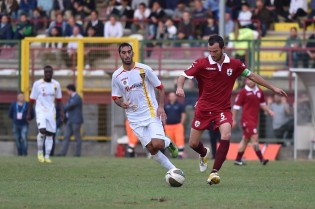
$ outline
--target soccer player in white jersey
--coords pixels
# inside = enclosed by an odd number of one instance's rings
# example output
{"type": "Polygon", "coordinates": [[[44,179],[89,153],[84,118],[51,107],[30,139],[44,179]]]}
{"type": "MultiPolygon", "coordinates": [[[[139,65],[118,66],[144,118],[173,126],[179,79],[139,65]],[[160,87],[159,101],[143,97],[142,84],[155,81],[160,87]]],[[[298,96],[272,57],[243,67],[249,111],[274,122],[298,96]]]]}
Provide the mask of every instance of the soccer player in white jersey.
{"type": "Polygon", "coordinates": [[[59,82],[53,79],[53,68],[50,66],[44,66],[44,78],[34,82],[30,97],[30,102],[28,114],[27,119],[30,120],[29,114],[31,109],[36,101],[35,113],[36,111],[36,121],[38,128],[39,132],[37,136],[38,154],[38,161],[42,163],[51,163],[50,154],[53,144],[53,135],[56,131],[56,118],[55,99],[56,101],[56,105],[60,107],[60,117],[62,121],[64,116],[61,106],[61,101],[62,97],[61,88],[59,82]],[[45,141],[45,156],[43,156],[43,145],[45,141]]]}
{"type": "Polygon", "coordinates": [[[119,47],[119,54],[123,65],[115,71],[112,77],[112,98],[116,104],[125,110],[130,126],[140,141],[143,147],[147,149],[155,160],[168,170],[175,168],[175,167],[161,151],[168,148],[174,158],[178,156],[178,150],[174,143],[166,136],[163,127],[163,123],[165,124],[166,115],[164,109],[164,90],[161,82],[150,67],[144,64],[134,62],[133,59],[134,53],[131,45],[127,43],[122,43],[119,47]],[[157,90],[157,95],[158,99],[156,99],[155,90],[157,90]]]}

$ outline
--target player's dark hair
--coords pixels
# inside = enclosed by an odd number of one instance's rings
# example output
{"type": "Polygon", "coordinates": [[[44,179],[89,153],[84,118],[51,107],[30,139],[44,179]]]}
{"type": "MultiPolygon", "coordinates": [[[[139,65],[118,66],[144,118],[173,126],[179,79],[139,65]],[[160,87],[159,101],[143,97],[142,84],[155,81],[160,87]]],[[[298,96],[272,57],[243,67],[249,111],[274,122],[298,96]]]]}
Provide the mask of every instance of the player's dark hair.
{"type": "Polygon", "coordinates": [[[46,65],[46,67],[45,65],[43,69],[45,70],[43,71],[48,70],[54,71],[53,70],[52,66],[48,65],[46,65]]]}
{"type": "Polygon", "coordinates": [[[122,48],[127,46],[130,47],[133,52],[133,49],[131,45],[131,44],[124,42],[125,43],[121,43],[118,48],[118,52],[120,53],[122,48]]]}
{"type": "Polygon", "coordinates": [[[218,35],[211,35],[208,40],[208,44],[211,46],[212,46],[216,43],[218,43],[220,48],[222,49],[224,46],[224,41],[222,37],[218,35]]]}
{"type": "Polygon", "coordinates": [[[76,89],[75,85],[71,84],[68,84],[66,88],[69,90],[73,91],[74,93],[76,90],[76,89]]]}

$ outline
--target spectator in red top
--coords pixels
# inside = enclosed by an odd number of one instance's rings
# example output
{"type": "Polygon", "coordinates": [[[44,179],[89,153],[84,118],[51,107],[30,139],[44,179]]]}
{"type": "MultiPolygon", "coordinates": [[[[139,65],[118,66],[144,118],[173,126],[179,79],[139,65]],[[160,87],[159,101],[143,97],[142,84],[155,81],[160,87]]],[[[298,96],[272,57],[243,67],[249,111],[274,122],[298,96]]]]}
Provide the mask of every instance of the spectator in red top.
{"type": "Polygon", "coordinates": [[[252,139],[252,144],[257,156],[259,159],[262,165],[266,165],[269,161],[268,159],[264,159],[260,150],[258,138],[258,133],[257,129],[259,116],[260,107],[271,116],[275,115],[266,104],[264,94],[262,90],[258,87],[256,85],[252,80],[246,78],[246,83],[245,87],[241,89],[236,98],[232,113],[233,113],[233,123],[232,127],[235,128],[237,127],[237,115],[238,111],[242,108],[241,124],[243,131],[243,137],[239,145],[238,153],[236,159],[234,163],[236,165],[244,165],[244,161],[242,161],[242,157],[246,149],[248,142],[252,139]]]}
{"type": "Polygon", "coordinates": [[[200,162],[199,166],[200,172],[206,171],[208,164],[208,159],[210,152],[209,148],[206,148],[200,141],[203,131],[209,128],[211,122],[214,121],[214,127],[215,129],[219,128],[221,135],[221,141],[217,151],[213,167],[210,175],[207,181],[210,185],[220,183],[220,178],[218,172],[222,166],[226,158],[230,143],[232,121],[232,117],[230,99],[234,84],[237,78],[242,75],[278,94],[286,96],[286,93],[281,89],[275,87],[258,75],[250,71],[246,68],[245,64],[238,60],[228,57],[224,52],[224,41],[222,37],[217,35],[212,35],[208,41],[208,48],[210,55],[207,57],[198,59],[178,78],[176,94],[179,96],[185,96],[183,86],[186,79],[195,77],[198,82],[199,96],[191,129],[189,143],[190,147],[200,155],[200,162]]]}

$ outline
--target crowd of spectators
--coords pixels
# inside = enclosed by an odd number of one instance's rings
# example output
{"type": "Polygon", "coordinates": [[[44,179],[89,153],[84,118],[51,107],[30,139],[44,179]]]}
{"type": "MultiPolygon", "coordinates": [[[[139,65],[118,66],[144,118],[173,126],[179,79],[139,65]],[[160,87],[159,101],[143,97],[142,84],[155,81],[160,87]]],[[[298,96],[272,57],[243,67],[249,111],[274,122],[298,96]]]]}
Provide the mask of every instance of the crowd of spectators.
{"type": "MultiPolygon", "coordinates": [[[[95,32],[94,36],[103,37],[120,37],[128,33],[140,32],[144,34],[146,39],[177,39],[181,40],[186,39],[205,39],[212,34],[218,33],[219,5],[219,0],[174,0],[170,1],[164,0],[106,0],[102,1],[92,0],[0,0],[0,14],[1,18],[0,39],[22,39],[29,36],[34,36],[40,33],[45,33],[50,37],[52,28],[57,27],[60,35],[69,37],[72,35],[74,26],[79,27],[81,35],[88,36],[88,31],[91,26],[95,32]],[[170,23],[172,27],[170,31],[170,23]]],[[[261,36],[265,36],[274,22],[284,21],[288,22],[299,21],[299,17],[314,18],[315,1],[313,0],[308,4],[308,0],[226,0],[225,20],[227,21],[225,35],[227,39],[232,31],[233,33],[233,24],[237,20],[240,24],[241,28],[248,28],[259,31],[261,36]],[[310,6],[311,12],[309,12],[308,6],[310,6]]]]}

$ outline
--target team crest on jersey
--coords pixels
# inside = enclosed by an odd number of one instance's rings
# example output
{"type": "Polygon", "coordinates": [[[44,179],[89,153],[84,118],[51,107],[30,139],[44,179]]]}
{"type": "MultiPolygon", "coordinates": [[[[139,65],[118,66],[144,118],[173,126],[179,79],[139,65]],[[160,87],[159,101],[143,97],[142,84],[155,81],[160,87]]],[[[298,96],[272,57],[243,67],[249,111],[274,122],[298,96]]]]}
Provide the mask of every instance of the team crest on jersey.
{"type": "Polygon", "coordinates": [[[140,73],[140,76],[143,80],[145,77],[145,73],[140,73]]]}
{"type": "Polygon", "coordinates": [[[121,79],[121,81],[124,86],[128,86],[128,77],[124,77],[126,78],[121,79]]]}
{"type": "Polygon", "coordinates": [[[258,99],[259,98],[261,98],[261,93],[259,91],[257,94],[258,99]]]}
{"type": "Polygon", "coordinates": [[[227,75],[230,76],[232,75],[232,71],[234,71],[230,68],[228,68],[227,71],[227,75]]]}
{"type": "Polygon", "coordinates": [[[194,125],[196,126],[194,127],[199,127],[200,125],[200,121],[195,121],[194,125]]]}

